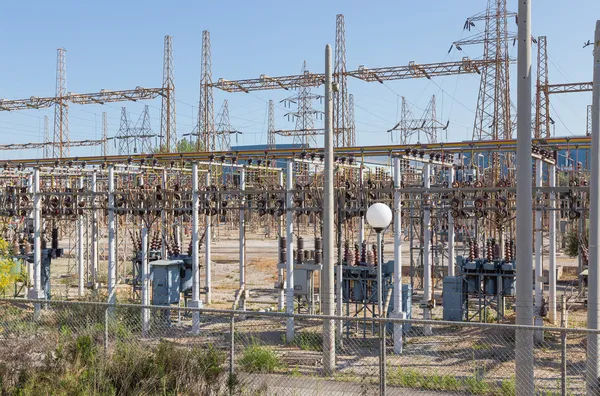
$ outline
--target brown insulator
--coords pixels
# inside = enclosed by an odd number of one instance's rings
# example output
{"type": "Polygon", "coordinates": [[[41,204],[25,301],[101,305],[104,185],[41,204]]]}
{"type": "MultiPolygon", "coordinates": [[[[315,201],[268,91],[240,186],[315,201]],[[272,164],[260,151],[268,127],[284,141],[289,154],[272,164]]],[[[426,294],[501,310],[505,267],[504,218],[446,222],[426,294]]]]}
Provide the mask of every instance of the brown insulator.
{"type": "Polygon", "coordinates": [[[476,258],[480,258],[480,252],[479,245],[477,241],[474,241],[473,244],[474,257],[476,258]]]}
{"type": "Polygon", "coordinates": [[[372,245],[373,259],[373,264],[376,265],[377,265],[379,261],[378,260],[377,248],[376,244],[374,244],[372,245]]]}
{"type": "Polygon", "coordinates": [[[279,262],[283,264],[287,262],[287,252],[286,245],[287,247],[286,241],[286,237],[280,237],[279,240],[279,262]]]}
{"type": "Polygon", "coordinates": [[[318,265],[318,264],[322,264],[322,257],[323,253],[322,248],[322,239],[320,238],[315,238],[314,245],[315,248],[314,253],[314,263],[318,265]]]}
{"type": "Polygon", "coordinates": [[[356,266],[360,265],[360,251],[359,246],[360,245],[356,244],[354,246],[354,265],[356,265],[356,266]]]}
{"type": "Polygon", "coordinates": [[[474,261],[475,257],[475,249],[473,241],[469,241],[469,261],[472,262],[474,261]]]}
{"type": "Polygon", "coordinates": [[[362,242],[361,253],[361,259],[360,261],[366,264],[367,262],[367,245],[366,241],[364,241],[362,242]]]}
{"type": "Polygon", "coordinates": [[[344,257],[345,265],[351,266],[354,262],[354,256],[350,248],[350,245],[348,241],[347,240],[344,244],[344,257]]]}

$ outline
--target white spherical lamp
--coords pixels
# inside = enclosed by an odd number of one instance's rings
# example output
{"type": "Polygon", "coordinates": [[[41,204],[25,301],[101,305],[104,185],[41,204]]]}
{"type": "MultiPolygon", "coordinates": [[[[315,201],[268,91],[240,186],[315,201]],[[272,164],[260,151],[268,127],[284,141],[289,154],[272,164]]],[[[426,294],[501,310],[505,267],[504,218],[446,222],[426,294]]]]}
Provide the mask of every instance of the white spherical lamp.
{"type": "Polygon", "coordinates": [[[371,227],[375,229],[378,233],[382,231],[388,227],[392,220],[392,212],[389,206],[383,203],[375,203],[368,208],[366,215],[367,221],[371,227]]]}

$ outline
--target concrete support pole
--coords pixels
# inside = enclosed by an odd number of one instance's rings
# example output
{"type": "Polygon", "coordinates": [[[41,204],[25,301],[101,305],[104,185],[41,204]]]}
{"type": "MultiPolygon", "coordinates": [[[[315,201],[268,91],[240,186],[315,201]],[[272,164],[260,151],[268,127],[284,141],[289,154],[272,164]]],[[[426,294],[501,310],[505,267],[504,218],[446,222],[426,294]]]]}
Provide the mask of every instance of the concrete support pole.
{"type": "MultiPolygon", "coordinates": [[[[192,300],[189,304],[190,307],[195,308],[201,307],[200,294],[200,274],[199,251],[199,184],[198,163],[193,161],[192,166],[192,300]]],[[[192,317],[192,334],[199,334],[200,316],[199,312],[193,312],[192,317]]]]}
{"type": "MultiPolygon", "coordinates": [[[[85,248],[84,238],[85,216],[84,214],[79,214],[77,223],[78,229],[78,238],[77,242],[78,250],[78,296],[83,297],[85,292],[84,287],[85,258],[84,250],[85,248]]],[[[79,179],[79,189],[83,192],[84,184],[84,178],[82,175],[79,179]]],[[[77,201],[74,204],[77,211],[77,201]]]]}
{"type": "Polygon", "coordinates": [[[240,292],[241,292],[239,309],[246,311],[246,301],[245,297],[246,293],[245,286],[245,271],[246,267],[245,262],[245,251],[246,247],[245,230],[245,198],[244,194],[245,186],[245,169],[241,167],[239,172],[240,178],[240,191],[241,193],[239,217],[239,282],[240,292]]]}
{"type": "MultiPolygon", "coordinates": [[[[286,201],[286,240],[287,244],[286,251],[287,255],[286,262],[286,313],[290,315],[294,313],[294,265],[293,242],[293,185],[293,160],[287,160],[286,201]]],[[[286,338],[287,342],[293,341],[294,335],[294,317],[288,317],[286,323],[286,338]]]]}
{"type": "MultiPolygon", "coordinates": [[[[40,181],[39,169],[35,167],[33,178],[33,190],[34,220],[34,283],[34,289],[31,298],[36,299],[45,299],[45,294],[42,288],[41,276],[42,270],[42,254],[41,241],[42,227],[41,208],[40,181]]],[[[41,308],[41,304],[35,304],[34,309],[35,309],[34,316],[35,320],[39,319],[41,308]]]]}
{"type": "MultiPolygon", "coordinates": [[[[34,268],[33,263],[26,261],[27,268],[28,284],[28,295],[33,292],[34,288],[34,268]]],[[[33,195],[34,191],[34,177],[31,173],[28,177],[28,193],[33,195]]],[[[33,210],[29,215],[30,215],[32,219],[34,215],[33,210]]],[[[28,234],[25,243],[29,243],[28,234]]]]}
{"type": "MultiPolygon", "coordinates": [[[[548,312],[551,325],[556,325],[556,284],[557,280],[556,263],[556,193],[552,189],[550,193],[549,212],[549,282],[549,303],[548,312]]],[[[556,187],[556,165],[548,165],[549,177],[549,187],[553,189],[556,187]]]]}
{"type": "Polygon", "coordinates": [[[115,190],[114,165],[109,165],[108,168],[108,303],[113,305],[116,301],[116,230],[115,207],[115,190]]]}
{"type": "MultiPolygon", "coordinates": [[[[161,211],[161,223],[160,227],[161,231],[161,241],[162,239],[161,248],[161,256],[163,259],[167,259],[168,249],[167,250],[168,240],[168,231],[169,227],[167,227],[166,220],[166,216],[165,211],[161,211]]],[[[163,168],[161,188],[166,192],[167,186],[167,170],[163,168]]]]}
{"type": "MultiPolygon", "coordinates": [[[[590,204],[590,230],[589,251],[590,257],[588,269],[588,329],[600,330],[600,296],[598,288],[600,281],[599,261],[600,233],[599,227],[600,221],[600,210],[599,206],[600,196],[600,186],[598,182],[600,178],[600,21],[597,21],[596,26],[594,42],[593,98],[592,103],[592,126],[591,163],[590,204]]],[[[598,333],[589,333],[587,340],[587,354],[586,377],[588,395],[596,395],[600,394],[599,378],[600,374],[599,354],[598,347],[599,337],[598,333]]]]}
{"type": "MultiPolygon", "coordinates": [[[[334,245],[334,205],[333,182],[333,124],[332,70],[331,46],[327,45],[325,49],[325,129],[324,145],[325,153],[324,163],[325,167],[324,172],[323,231],[323,248],[322,293],[323,315],[333,315],[335,306],[334,291],[334,268],[335,264],[334,245]]],[[[323,364],[325,375],[331,375],[335,370],[335,321],[327,319],[324,323],[323,348],[323,364]]]]}
{"type": "MultiPolygon", "coordinates": [[[[451,214],[450,209],[447,214],[448,234],[447,233],[448,249],[448,276],[455,276],[455,243],[454,236],[455,232],[454,227],[454,218],[451,214]]],[[[450,189],[455,178],[455,171],[453,167],[448,169],[448,185],[450,189]]]]}
{"type": "MultiPolygon", "coordinates": [[[[534,326],[543,326],[543,318],[540,314],[540,310],[542,306],[543,298],[543,291],[542,244],[542,227],[541,192],[537,191],[536,196],[535,225],[535,252],[535,277],[534,281],[535,291],[535,313],[534,326]]],[[[542,170],[543,165],[541,159],[535,159],[535,184],[538,188],[542,187],[542,170]]],[[[543,332],[538,329],[535,333],[535,342],[543,342],[543,332]]]]}
{"type": "MultiPolygon", "coordinates": [[[[148,251],[148,229],[144,220],[143,223],[141,233],[142,250],[141,265],[141,280],[142,294],[141,303],[144,307],[150,305],[150,273],[148,251]]],[[[142,310],[142,332],[143,336],[147,336],[149,330],[150,318],[150,311],[147,307],[142,310]]]]}
{"type": "MultiPolygon", "coordinates": [[[[403,298],[402,291],[402,254],[401,249],[402,235],[401,230],[402,224],[401,217],[402,213],[401,206],[401,194],[400,190],[401,184],[400,158],[395,156],[394,161],[394,251],[394,267],[393,290],[393,318],[406,319],[405,314],[402,309],[402,302],[403,298]]],[[[403,324],[394,324],[393,328],[394,354],[402,354],[402,348],[403,324]]]]}
{"type": "MultiPolygon", "coordinates": [[[[431,280],[432,276],[430,258],[431,233],[430,208],[429,203],[423,198],[423,222],[422,226],[423,230],[423,289],[423,298],[421,304],[423,311],[423,320],[431,320],[431,312],[430,305],[433,299],[432,286],[431,280]]],[[[430,164],[424,164],[422,177],[425,190],[430,189],[430,164]]],[[[432,333],[431,325],[424,325],[423,332],[424,335],[431,335],[432,333]]]]}
{"type": "MultiPolygon", "coordinates": [[[[211,305],[212,301],[212,273],[211,252],[212,234],[211,223],[212,217],[209,215],[205,215],[205,256],[206,286],[206,303],[211,305]]],[[[209,187],[211,186],[211,170],[210,167],[206,175],[206,186],[209,187]]]]}
{"type": "Polygon", "coordinates": [[[97,199],[95,194],[97,193],[97,172],[94,170],[92,173],[91,185],[92,193],[92,222],[91,229],[92,233],[91,240],[91,247],[92,253],[91,261],[92,287],[95,291],[98,287],[98,273],[99,251],[98,233],[99,229],[97,207],[97,199]]]}
{"type": "MultiPolygon", "coordinates": [[[[532,287],[533,283],[532,264],[532,191],[531,140],[531,39],[531,0],[520,0],[518,8],[518,48],[517,101],[517,150],[516,235],[517,244],[516,261],[517,268],[516,291],[516,324],[532,326],[533,311],[532,287]]],[[[517,396],[534,394],[534,365],[533,334],[531,330],[518,329],[516,333],[515,356],[516,392],[517,396]]]]}
{"type": "MultiPolygon", "coordinates": [[[[284,272],[283,268],[278,268],[278,283],[280,286],[278,293],[278,311],[283,311],[285,306],[285,279],[284,272]]],[[[282,215],[277,221],[278,231],[278,236],[283,238],[284,228],[284,219],[282,215]]],[[[279,182],[279,186],[284,187],[284,174],[282,169],[278,173],[279,182]]]]}

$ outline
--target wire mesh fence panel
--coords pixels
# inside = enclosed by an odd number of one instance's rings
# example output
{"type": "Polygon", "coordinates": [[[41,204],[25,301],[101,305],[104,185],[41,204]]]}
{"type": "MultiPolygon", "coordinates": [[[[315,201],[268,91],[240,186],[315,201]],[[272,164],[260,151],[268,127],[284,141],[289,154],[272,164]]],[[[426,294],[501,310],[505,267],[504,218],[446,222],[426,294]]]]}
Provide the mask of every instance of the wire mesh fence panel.
{"type": "MultiPolygon", "coordinates": [[[[381,321],[365,318],[326,319],[318,316],[294,315],[294,339],[286,337],[287,316],[277,313],[203,310],[96,303],[50,301],[38,303],[28,300],[0,300],[0,394],[37,395],[41,394],[80,395],[94,394],[269,395],[380,395],[381,380],[385,375],[386,395],[515,395],[515,359],[521,351],[515,347],[516,326],[414,321],[403,323],[388,323],[379,328],[381,321]],[[325,320],[344,324],[343,332],[335,338],[335,365],[331,371],[326,371],[324,348],[325,320]],[[385,350],[382,349],[381,329],[385,329],[385,350]],[[194,317],[200,317],[195,327],[194,317]]],[[[573,395],[586,394],[587,331],[574,329],[556,330],[527,330],[534,346],[535,395],[573,395]]]]}

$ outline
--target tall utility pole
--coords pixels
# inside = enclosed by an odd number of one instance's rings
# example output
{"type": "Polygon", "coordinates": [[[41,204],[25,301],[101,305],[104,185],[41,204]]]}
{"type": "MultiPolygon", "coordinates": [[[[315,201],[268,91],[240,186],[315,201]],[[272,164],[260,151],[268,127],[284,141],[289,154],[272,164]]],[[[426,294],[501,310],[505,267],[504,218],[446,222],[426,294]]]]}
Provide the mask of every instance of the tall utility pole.
{"type": "Polygon", "coordinates": [[[551,133],[550,123],[549,108],[548,77],[547,40],[545,36],[540,36],[537,40],[538,49],[537,60],[536,100],[535,128],[534,133],[534,138],[549,138],[551,133]]]}
{"type": "MultiPolygon", "coordinates": [[[[285,115],[290,119],[295,120],[296,125],[294,131],[290,131],[289,135],[293,136],[293,143],[305,147],[318,147],[316,136],[317,134],[314,123],[315,118],[323,116],[323,112],[312,108],[312,100],[321,100],[324,96],[316,94],[312,94],[309,86],[302,86],[298,88],[298,94],[283,100],[284,105],[291,107],[294,103],[298,106],[296,112],[290,112],[285,115]]],[[[302,74],[306,75],[311,74],[307,67],[306,61],[304,61],[302,69],[302,74]]]]}
{"type": "Polygon", "coordinates": [[[337,91],[334,91],[333,99],[334,103],[334,141],[335,147],[354,147],[356,139],[349,127],[348,111],[349,103],[347,84],[346,67],[346,52],[345,29],[345,20],[342,14],[336,15],[336,32],[335,53],[334,76],[334,82],[337,86],[337,91]]]}
{"type": "Polygon", "coordinates": [[[64,48],[58,48],[57,53],[56,82],[56,89],[55,93],[56,99],[54,110],[54,133],[53,158],[60,158],[69,156],[70,151],[69,146],[68,115],[67,89],[66,72],[66,59],[65,55],[66,51],[64,48]]]}
{"type": "Polygon", "coordinates": [[[202,46],[201,69],[200,94],[198,120],[198,124],[197,151],[214,151],[216,146],[214,128],[214,111],[213,98],[212,75],[211,45],[210,42],[210,32],[206,30],[202,32],[202,46]]]}
{"type": "MultiPolygon", "coordinates": [[[[48,116],[44,116],[44,137],[43,141],[44,143],[48,143],[52,141],[50,137],[49,122],[48,116]]],[[[50,158],[51,152],[51,146],[47,144],[43,146],[43,157],[46,158],[50,158]]]]}
{"type": "Polygon", "coordinates": [[[267,143],[268,149],[274,149],[276,145],[275,138],[275,121],[274,108],[274,104],[273,100],[269,100],[268,105],[268,136],[267,143]]]}
{"type": "Polygon", "coordinates": [[[102,146],[101,155],[106,156],[108,155],[108,130],[107,113],[103,111],[102,116],[102,131],[103,129],[102,138],[103,141],[102,146]]]}
{"type": "Polygon", "coordinates": [[[224,100],[222,107],[218,114],[218,119],[216,133],[217,138],[218,142],[217,146],[217,150],[222,151],[229,151],[231,148],[231,134],[237,132],[233,130],[231,125],[228,106],[228,101],[224,100]]]}
{"type": "Polygon", "coordinates": [[[162,87],[164,91],[162,98],[161,117],[161,125],[160,148],[166,152],[170,152],[176,150],[177,144],[176,124],[175,115],[175,88],[174,81],[173,56],[172,37],[167,35],[164,39],[164,51],[163,74],[163,83],[162,87]]]}

